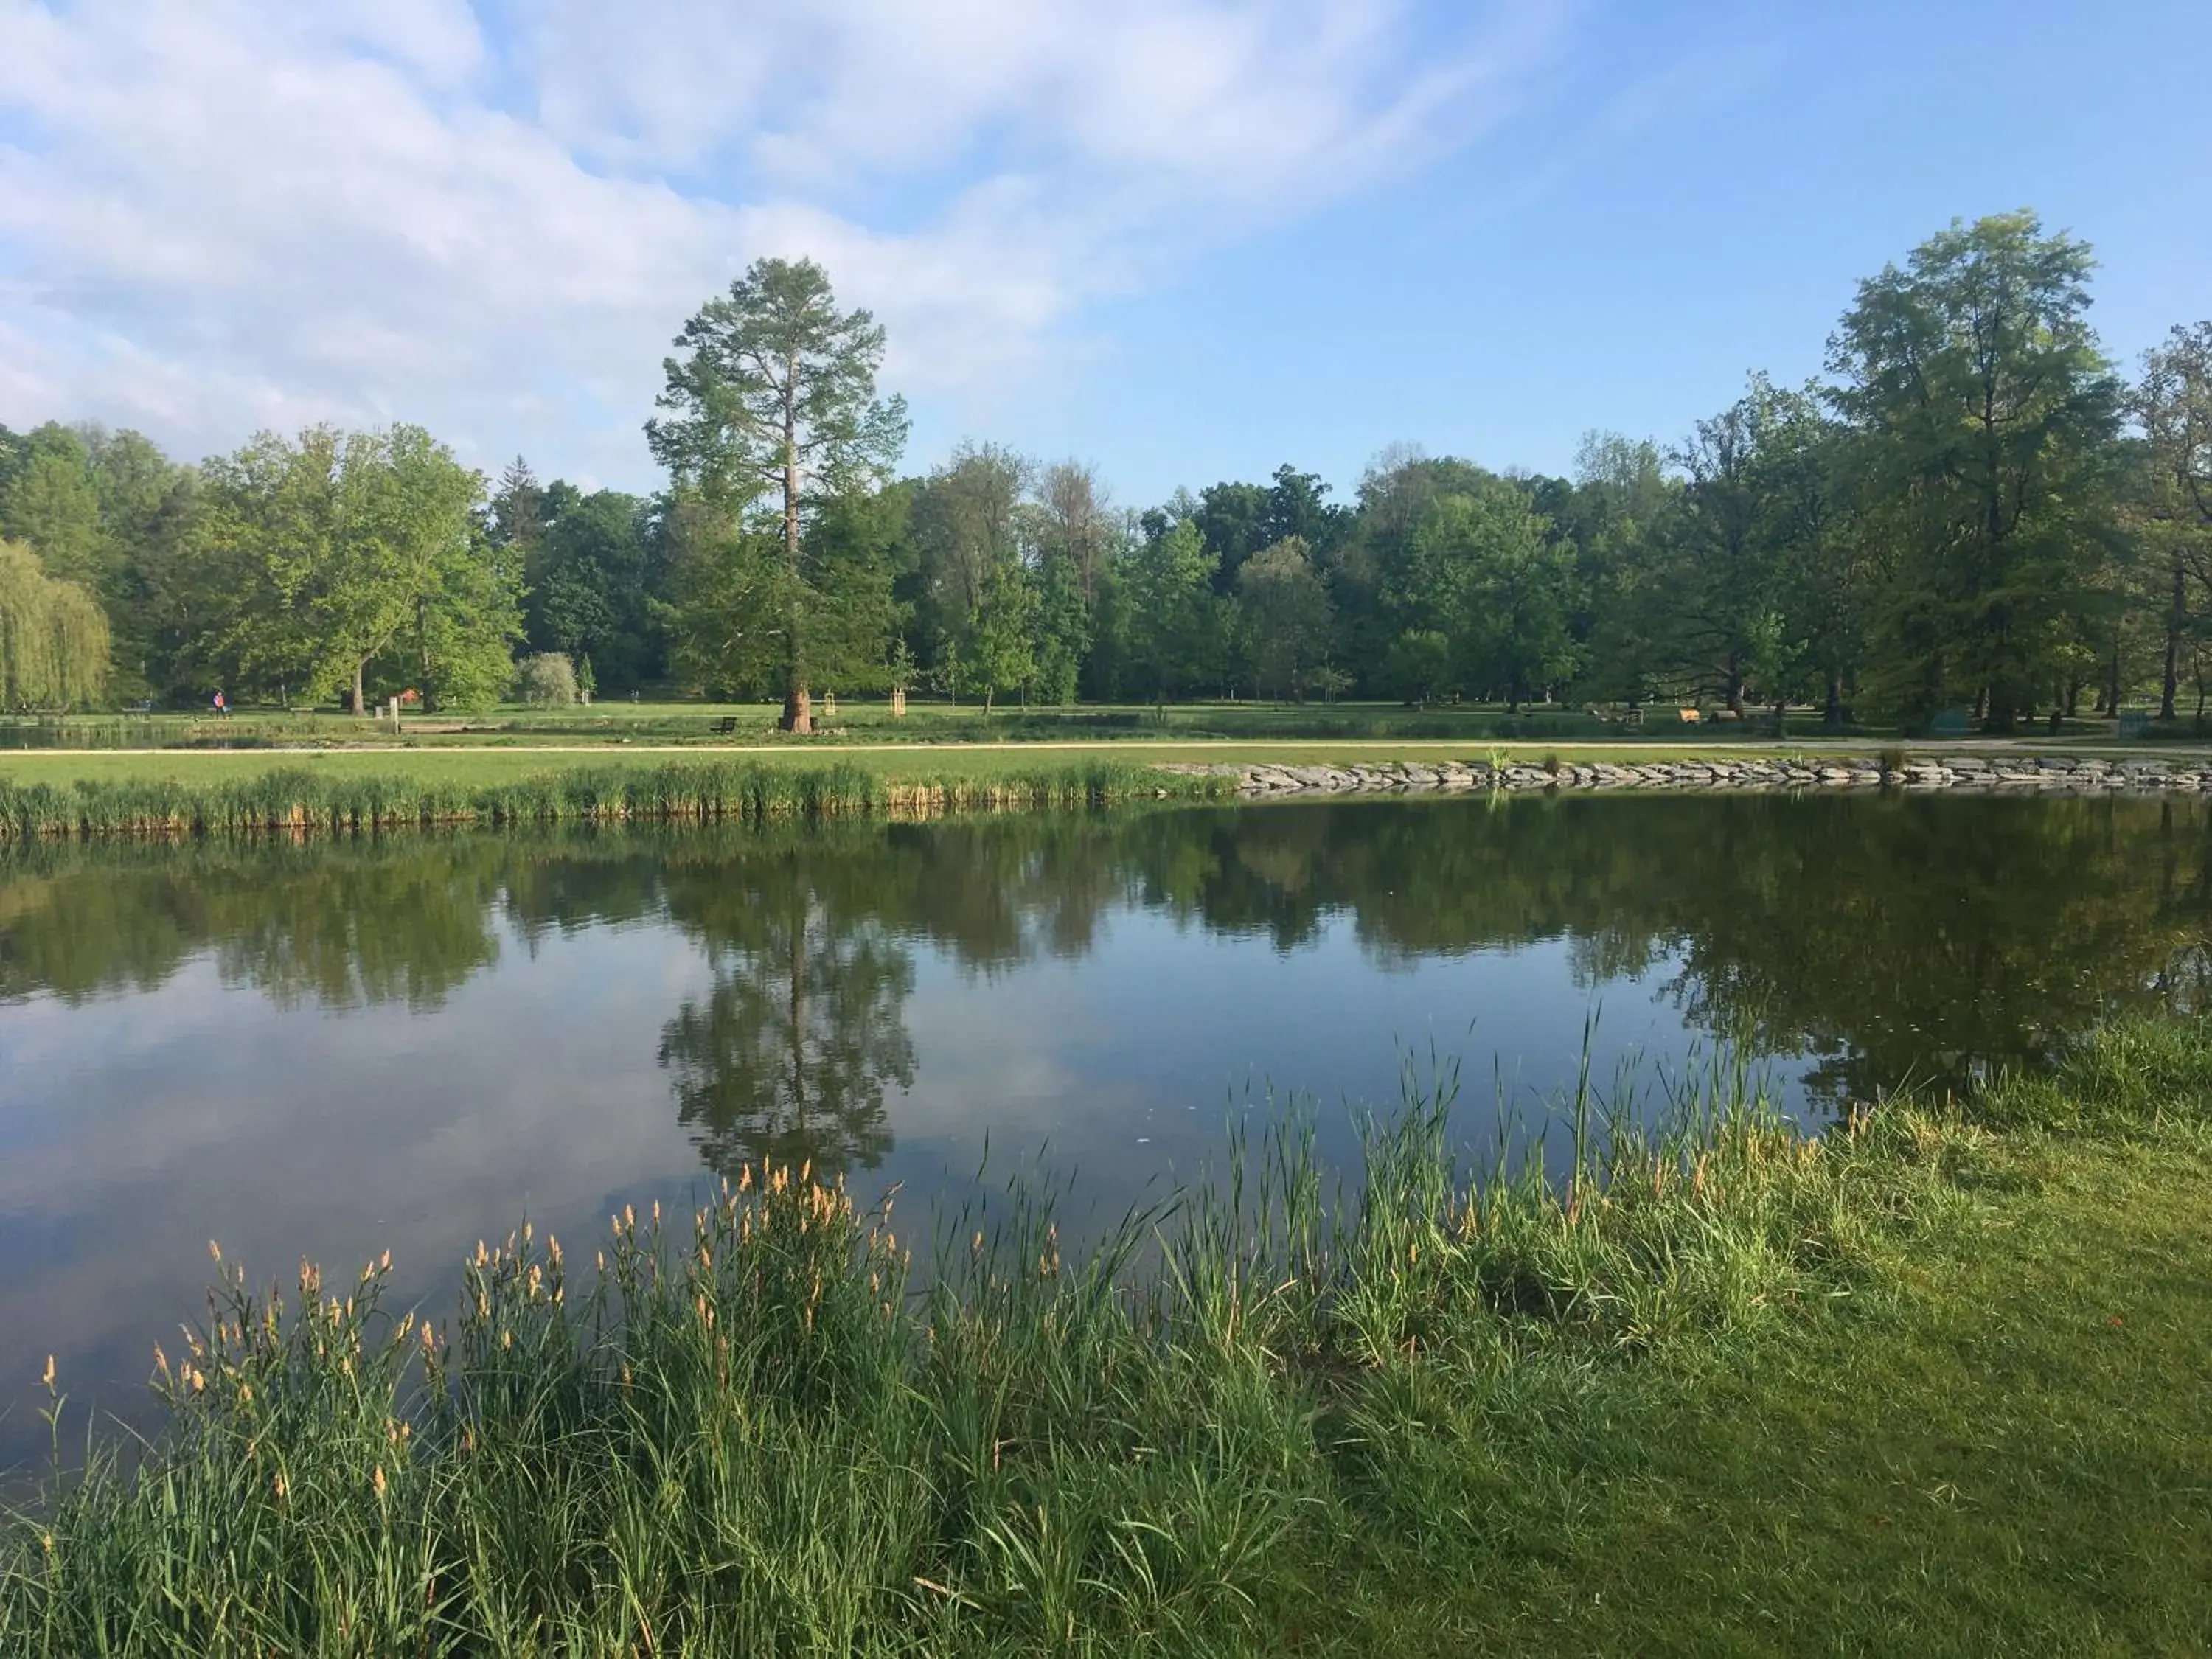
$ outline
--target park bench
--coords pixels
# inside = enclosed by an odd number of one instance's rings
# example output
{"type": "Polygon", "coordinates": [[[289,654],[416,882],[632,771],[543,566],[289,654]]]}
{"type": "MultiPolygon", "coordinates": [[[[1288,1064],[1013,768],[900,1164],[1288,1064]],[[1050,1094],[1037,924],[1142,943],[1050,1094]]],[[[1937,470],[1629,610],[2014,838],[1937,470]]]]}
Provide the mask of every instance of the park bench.
{"type": "Polygon", "coordinates": [[[720,719],[715,724],[714,730],[718,734],[726,735],[734,733],[738,726],[736,716],[726,716],[720,719]]]}

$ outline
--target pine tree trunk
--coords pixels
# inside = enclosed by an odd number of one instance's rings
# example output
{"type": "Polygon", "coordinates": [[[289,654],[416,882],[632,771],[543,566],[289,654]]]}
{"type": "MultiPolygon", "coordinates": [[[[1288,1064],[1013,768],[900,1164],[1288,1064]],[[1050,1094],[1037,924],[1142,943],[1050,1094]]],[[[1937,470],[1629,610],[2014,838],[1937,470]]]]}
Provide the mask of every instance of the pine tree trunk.
{"type": "MultiPolygon", "coordinates": [[[[786,398],[783,494],[785,551],[793,587],[787,619],[786,697],[780,725],[785,732],[810,736],[814,732],[805,669],[803,630],[806,621],[798,593],[800,563],[799,493],[800,477],[796,441],[796,416],[788,391],[786,398]]],[[[795,384],[795,371],[787,367],[787,387],[795,384]]]]}

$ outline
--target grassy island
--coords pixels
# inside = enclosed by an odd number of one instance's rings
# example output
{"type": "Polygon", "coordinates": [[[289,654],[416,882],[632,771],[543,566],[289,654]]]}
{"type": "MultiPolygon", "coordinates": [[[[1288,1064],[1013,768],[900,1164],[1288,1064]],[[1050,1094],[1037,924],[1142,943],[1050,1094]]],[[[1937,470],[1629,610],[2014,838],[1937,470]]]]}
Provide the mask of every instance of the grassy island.
{"type": "Polygon", "coordinates": [[[136,1460],[107,1443],[0,1531],[0,1650],[13,1654],[408,1653],[2184,1653],[2212,1645],[2212,1026],[2179,1022],[2124,1027],[2083,1040],[2050,1075],[1998,1079],[1964,1099],[1893,1100],[1802,1138],[1723,1077],[1664,1128],[1587,1133],[1571,1171],[1466,1174],[1453,1163],[1446,1107],[1422,1099],[1369,1134],[1363,1206],[1340,1203],[1296,1133],[1233,1152],[1224,1175],[1088,1249],[1063,1253],[1048,1204],[1028,1200],[921,1227],[808,1169],[753,1168],[692,1218],[622,1213],[605,1240],[562,1243],[526,1229],[470,1261],[458,1316],[426,1320],[380,1303],[384,1267],[266,1293],[228,1263],[197,1334],[157,1362],[167,1426],[136,1460]]]}

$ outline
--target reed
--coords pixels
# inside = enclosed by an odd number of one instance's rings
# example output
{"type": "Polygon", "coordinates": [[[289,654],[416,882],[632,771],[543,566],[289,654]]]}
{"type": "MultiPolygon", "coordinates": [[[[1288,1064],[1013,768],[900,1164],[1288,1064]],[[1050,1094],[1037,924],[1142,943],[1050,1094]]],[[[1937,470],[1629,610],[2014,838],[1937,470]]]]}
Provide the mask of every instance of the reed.
{"type": "Polygon", "coordinates": [[[23,783],[0,777],[0,836],[15,839],[209,836],[313,831],[342,833],[459,824],[747,820],[1056,806],[1098,806],[1128,799],[1218,795],[1226,790],[1223,779],[1170,774],[1109,757],[981,775],[950,772],[941,779],[889,779],[857,764],[813,767],[733,761],[564,769],[517,779],[464,783],[418,775],[322,772],[306,767],[185,781],[172,777],[23,783]]]}
{"type": "MultiPolygon", "coordinates": [[[[687,1218],[624,1209],[586,1262],[526,1225],[466,1262],[458,1314],[439,1324],[386,1304],[388,1255],[336,1285],[304,1264],[289,1290],[259,1290],[228,1262],[183,1352],[155,1361],[166,1426],[143,1448],[95,1438],[87,1462],[0,1527],[0,1650],[13,1654],[1189,1652],[1261,1647],[1326,1609],[1331,1562],[1360,1542],[1449,1523],[1466,1466],[1437,1460],[1482,1440],[1500,1390],[1531,1365],[1632,1372],[1647,1357],[1807,1316],[1853,1290],[1887,1228],[1942,1201],[1945,1146],[1985,1133],[1959,1116],[1895,1106],[1808,1138],[1781,1121],[1741,1072],[1719,1068],[1652,1110],[1586,1089],[1561,1108],[1569,1168],[1536,1154],[1462,1167],[1449,1077],[1365,1124],[1361,1167],[1332,1182],[1302,1121],[1231,1146],[1221,1172],[1064,1254],[1052,1189],[1024,1182],[936,1226],[919,1269],[885,1200],[870,1208],[808,1167],[752,1166],[687,1218]]],[[[50,1377],[58,1437],[66,1398],[50,1377]]]]}

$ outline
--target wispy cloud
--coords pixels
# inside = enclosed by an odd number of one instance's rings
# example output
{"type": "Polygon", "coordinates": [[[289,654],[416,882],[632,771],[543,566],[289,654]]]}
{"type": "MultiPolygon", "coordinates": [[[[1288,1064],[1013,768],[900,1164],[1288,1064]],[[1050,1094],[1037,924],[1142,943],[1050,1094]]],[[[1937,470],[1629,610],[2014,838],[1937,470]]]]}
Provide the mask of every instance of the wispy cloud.
{"type": "Polygon", "coordinates": [[[464,0],[361,0],[301,8],[273,1],[0,0],[0,420],[81,414],[143,425],[188,453],[308,419],[426,421],[488,465],[518,446],[559,467],[620,480],[644,475],[638,432],[670,334],[695,305],[759,252],[811,253],[891,326],[896,379],[920,396],[950,400],[1041,370],[1079,337],[1087,305],[1167,281],[1194,254],[1404,174],[1508,118],[1565,37],[1567,14],[1546,4],[1493,13],[1370,0],[1137,0],[1066,6],[960,0],[884,7],[858,0],[639,0],[617,10],[581,0],[471,6],[464,0]]]}

